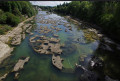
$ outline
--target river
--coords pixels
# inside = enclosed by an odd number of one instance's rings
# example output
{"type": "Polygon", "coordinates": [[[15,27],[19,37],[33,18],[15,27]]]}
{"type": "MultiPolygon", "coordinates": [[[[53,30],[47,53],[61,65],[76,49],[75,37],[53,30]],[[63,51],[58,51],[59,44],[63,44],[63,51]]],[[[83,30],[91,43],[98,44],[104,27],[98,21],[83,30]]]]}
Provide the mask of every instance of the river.
{"type": "MultiPolygon", "coordinates": [[[[84,71],[79,68],[76,68],[75,64],[77,63],[77,64],[81,65],[90,70],[90,63],[91,59],[94,61],[99,58],[102,62],[101,68],[99,64],[98,63],[98,67],[96,64],[96,67],[92,68],[92,71],[96,72],[102,79],[104,74],[104,76],[108,76],[114,79],[119,79],[120,73],[120,66],[119,61],[120,63],[119,47],[115,46],[117,45],[105,38],[104,37],[105,40],[102,39],[104,38],[98,38],[97,34],[89,32],[89,30],[82,26],[87,26],[83,24],[81,25],[76,24],[68,19],[67,19],[63,16],[58,15],[53,13],[48,13],[45,11],[39,11],[35,19],[37,19],[35,21],[37,26],[30,32],[34,33],[34,35],[32,35],[26,34],[26,37],[18,47],[17,45],[15,49],[12,53],[12,56],[5,61],[8,62],[9,62],[7,66],[8,67],[2,68],[1,67],[0,72],[6,73],[4,72],[11,70],[15,62],[17,62],[20,57],[25,57],[29,56],[30,58],[29,62],[24,65],[24,69],[20,71],[20,75],[18,79],[18,81],[80,81],[80,78],[84,71]],[[65,45],[65,47],[61,49],[64,50],[60,56],[60,57],[64,59],[63,64],[64,69],[62,71],[55,67],[52,63],[52,55],[48,54],[50,55],[36,53],[32,48],[29,41],[30,38],[36,35],[40,35],[39,36],[43,35],[47,37],[52,37],[54,36],[50,33],[44,34],[37,32],[40,28],[41,26],[43,27],[47,27],[51,30],[51,26],[57,27],[62,29],[63,30],[56,32],[57,31],[53,30],[54,34],[56,34],[60,37],[57,37],[60,39],[60,43],[65,45]],[[70,25],[72,29],[68,29],[70,28],[66,26],[69,25],[70,25]],[[92,36],[93,34],[94,38],[91,38],[91,34],[92,36]],[[90,35],[88,35],[88,31],[89,33],[90,35]],[[64,24],[67,23],[67,25],[64,24]],[[107,41],[107,42],[105,41],[106,39],[107,41]],[[54,22],[56,23],[51,23],[54,22]]],[[[5,81],[14,81],[14,75],[12,74],[8,76],[5,81]]]]}

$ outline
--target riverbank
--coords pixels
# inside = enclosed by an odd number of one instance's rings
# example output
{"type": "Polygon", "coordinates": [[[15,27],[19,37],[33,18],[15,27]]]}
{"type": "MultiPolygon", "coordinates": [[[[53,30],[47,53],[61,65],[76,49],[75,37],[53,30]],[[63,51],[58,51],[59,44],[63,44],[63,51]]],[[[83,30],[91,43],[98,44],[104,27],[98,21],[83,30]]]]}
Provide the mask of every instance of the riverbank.
{"type": "MultiPolygon", "coordinates": [[[[3,60],[7,58],[9,55],[10,57],[12,50],[13,52],[13,47],[11,47],[9,46],[10,42],[10,40],[18,35],[22,35],[25,29],[26,29],[32,24],[27,23],[29,24],[26,24],[24,23],[31,20],[35,17],[33,16],[30,18],[29,18],[22,22],[18,24],[18,26],[14,28],[14,29],[9,31],[4,35],[0,35],[0,54],[1,52],[0,57],[0,64],[1,64],[3,60]]],[[[22,36],[21,37],[19,41],[18,39],[18,42],[21,42],[22,36]]]]}
{"type": "MultiPolygon", "coordinates": [[[[100,40],[110,44],[115,45],[117,50],[120,50],[120,43],[116,41],[113,40],[115,39],[111,39],[106,33],[103,33],[105,32],[101,29],[102,28],[92,23],[84,22],[86,21],[81,21],[80,19],[69,16],[65,16],[65,18],[73,22],[75,23],[73,24],[77,24],[84,29],[87,29],[86,33],[87,32],[94,32],[96,35],[97,33],[97,35],[100,39],[100,40]]],[[[107,47],[105,48],[108,50],[109,50],[107,47]]],[[[107,46],[110,48],[112,47],[107,46]]],[[[87,38],[88,38],[88,37],[87,36],[87,38]]]]}

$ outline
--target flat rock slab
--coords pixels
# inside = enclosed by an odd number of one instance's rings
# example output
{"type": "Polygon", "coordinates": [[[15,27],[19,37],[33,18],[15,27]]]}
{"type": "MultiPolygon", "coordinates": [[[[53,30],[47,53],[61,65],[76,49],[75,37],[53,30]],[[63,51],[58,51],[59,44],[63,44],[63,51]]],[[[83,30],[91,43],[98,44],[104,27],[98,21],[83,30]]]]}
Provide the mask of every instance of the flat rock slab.
{"type": "Polygon", "coordinates": [[[53,54],[52,58],[52,62],[54,66],[55,66],[59,69],[61,70],[63,68],[62,59],[61,60],[60,56],[56,56],[53,54]]]}
{"type": "Polygon", "coordinates": [[[8,73],[4,74],[1,78],[0,76],[0,81],[2,81],[7,77],[8,73]]]}
{"type": "Polygon", "coordinates": [[[34,51],[35,51],[41,54],[61,54],[62,53],[62,50],[61,47],[64,47],[63,45],[59,44],[60,39],[56,39],[56,38],[48,38],[44,36],[35,36],[29,39],[32,46],[33,46],[34,51]],[[36,38],[39,38],[39,39],[35,40],[36,38]],[[35,43],[37,43],[35,44],[35,43]],[[36,44],[38,44],[36,45],[36,44]]]}
{"type": "Polygon", "coordinates": [[[13,50],[13,48],[11,48],[6,44],[0,41],[0,65],[2,61],[9,56],[10,56],[10,54],[13,50]]]}
{"type": "Polygon", "coordinates": [[[30,57],[28,57],[23,60],[20,59],[16,64],[14,67],[13,72],[16,72],[22,69],[23,69],[25,63],[29,61],[30,57]]]}

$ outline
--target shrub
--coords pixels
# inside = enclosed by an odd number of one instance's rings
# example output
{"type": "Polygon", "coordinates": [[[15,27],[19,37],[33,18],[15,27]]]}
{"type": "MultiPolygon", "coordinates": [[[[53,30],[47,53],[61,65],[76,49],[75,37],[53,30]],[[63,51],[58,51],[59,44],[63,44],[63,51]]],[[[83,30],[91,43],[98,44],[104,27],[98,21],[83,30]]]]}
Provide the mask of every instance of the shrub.
{"type": "Polygon", "coordinates": [[[18,8],[14,8],[13,13],[15,13],[13,14],[17,16],[21,16],[21,13],[18,8]]]}
{"type": "Polygon", "coordinates": [[[113,19],[113,14],[103,14],[101,17],[100,23],[106,26],[109,26],[110,22],[111,23],[113,19]]]}
{"type": "Polygon", "coordinates": [[[1,28],[0,31],[0,35],[4,34],[4,32],[1,28]]]}
{"type": "Polygon", "coordinates": [[[11,27],[7,25],[0,25],[0,34],[3,34],[8,31],[11,30],[11,27]]]}
{"type": "Polygon", "coordinates": [[[6,18],[6,16],[2,10],[0,10],[0,23],[2,24],[6,23],[7,16],[6,18]]]}
{"type": "Polygon", "coordinates": [[[13,13],[6,12],[7,19],[7,23],[12,26],[14,26],[18,25],[19,21],[20,23],[20,18],[12,14],[13,13]]]}

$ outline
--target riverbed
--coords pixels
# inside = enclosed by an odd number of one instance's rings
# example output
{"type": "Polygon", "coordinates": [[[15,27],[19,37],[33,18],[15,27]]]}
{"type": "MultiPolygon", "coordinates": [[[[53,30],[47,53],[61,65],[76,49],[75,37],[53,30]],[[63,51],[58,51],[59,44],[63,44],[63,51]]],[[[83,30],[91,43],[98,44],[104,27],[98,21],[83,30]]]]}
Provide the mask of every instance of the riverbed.
{"type": "MultiPolygon", "coordinates": [[[[35,22],[37,26],[30,31],[34,34],[32,35],[26,34],[26,37],[18,47],[17,45],[12,53],[12,56],[5,61],[8,62],[7,67],[1,68],[0,67],[0,72],[4,74],[6,72],[12,70],[12,68],[19,58],[24,57],[28,57],[29,55],[30,59],[29,62],[24,65],[24,69],[20,71],[20,75],[18,79],[18,81],[80,81],[80,77],[83,73],[83,70],[79,69],[81,68],[76,68],[76,64],[84,66],[85,68],[89,68],[91,59],[94,57],[96,57],[103,61],[104,62],[103,65],[102,70],[100,67],[100,71],[102,71],[102,73],[99,72],[97,68],[91,70],[96,71],[98,71],[95,73],[99,74],[99,76],[106,75],[114,79],[119,79],[120,67],[119,63],[120,59],[119,50],[120,48],[113,42],[111,40],[105,39],[103,40],[103,38],[98,36],[98,34],[93,31],[88,30],[88,29],[85,25],[81,23],[79,24],[72,21],[68,19],[63,16],[58,15],[53,13],[49,13],[45,11],[39,11],[35,19],[35,22]],[[52,55],[50,54],[42,54],[35,52],[30,44],[29,38],[36,36],[35,35],[50,37],[54,37],[52,33],[56,34],[60,40],[60,44],[64,44],[64,48],[61,48],[63,51],[60,57],[65,60],[62,62],[63,66],[63,70],[60,70],[53,65],[52,62],[52,55]],[[47,27],[50,29],[54,32],[45,34],[39,32],[40,28],[41,27],[47,27]],[[60,31],[56,31],[51,28],[52,27],[59,28],[62,30],[60,31]],[[106,42],[105,40],[106,40],[108,41],[106,42]]],[[[12,75],[8,75],[5,81],[14,81],[14,75],[10,74],[12,75]]]]}

